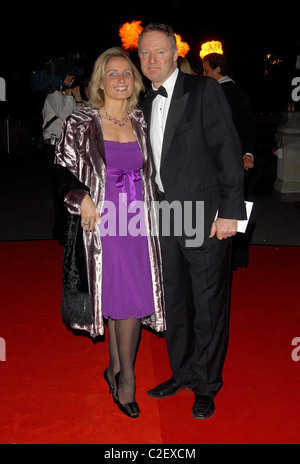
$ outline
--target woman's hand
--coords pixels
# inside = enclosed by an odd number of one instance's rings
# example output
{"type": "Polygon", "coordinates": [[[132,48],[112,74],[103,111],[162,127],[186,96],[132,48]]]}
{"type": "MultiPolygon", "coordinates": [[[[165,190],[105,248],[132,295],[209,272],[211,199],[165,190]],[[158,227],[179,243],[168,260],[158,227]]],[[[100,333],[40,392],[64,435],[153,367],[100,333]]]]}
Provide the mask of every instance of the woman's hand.
{"type": "Polygon", "coordinates": [[[82,227],[86,232],[95,230],[94,229],[95,223],[99,224],[100,222],[100,213],[98,212],[94,203],[89,195],[86,195],[83,200],[81,204],[81,225],[82,227]]]}

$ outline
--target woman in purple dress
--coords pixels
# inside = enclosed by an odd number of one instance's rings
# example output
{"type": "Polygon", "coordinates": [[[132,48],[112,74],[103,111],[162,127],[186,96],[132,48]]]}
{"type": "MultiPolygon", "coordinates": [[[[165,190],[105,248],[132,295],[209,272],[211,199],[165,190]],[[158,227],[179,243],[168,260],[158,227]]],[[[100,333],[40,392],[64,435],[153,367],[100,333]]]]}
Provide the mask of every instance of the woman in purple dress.
{"type": "Polygon", "coordinates": [[[106,51],[96,61],[91,82],[91,99],[87,107],[71,115],[65,122],[62,135],[56,149],[56,167],[58,188],[70,214],[64,257],[64,270],[62,304],[62,312],[65,322],[74,328],[87,330],[93,337],[104,334],[104,319],[108,324],[110,361],[104,375],[114,399],[121,411],[132,418],[138,417],[140,411],[135,398],[135,384],[134,363],[140,334],[141,322],[158,331],[165,331],[165,319],[162,286],[161,259],[156,219],[152,207],[154,198],[151,183],[151,166],[146,147],[145,126],[142,111],[135,109],[143,86],[140,74],[122,49],[114,48],[106,51]]]}

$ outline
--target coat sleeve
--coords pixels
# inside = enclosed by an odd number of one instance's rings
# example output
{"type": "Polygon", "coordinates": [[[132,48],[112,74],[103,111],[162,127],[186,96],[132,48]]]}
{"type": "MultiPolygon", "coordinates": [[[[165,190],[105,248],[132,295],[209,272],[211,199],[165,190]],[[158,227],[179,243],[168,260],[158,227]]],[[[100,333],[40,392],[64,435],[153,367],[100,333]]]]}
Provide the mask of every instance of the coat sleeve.
{"type": "Polygon", "coordinates": [[[79,169],[77,143],[76,141],[77,137],[76,125],[74,121],[74,117],[70,116],[63,125],[62,133],[56,148],[56,154],[54,168],[54,186],[60,197],[65,203],[68,209],[71,214],[80,214],[80,206],[83,199],[89,191],[89,188],[79,180],[79,169]]]}
{"type": "Polygon", "coordinates": [[[218,216],[222,218],[243,220],[241,219],[246,219],[246,215],[243,192],[244,174],[243,162],[242,162],[240,141],[237,132],[233,123],[231,111],[225,95],[220,86],[214,79],[207,78],[202,100],[203,106],[202,112],[203,126],[207,142],[215,160],[220,191],[220,199],[218,207],[219,212],[218,216]]]}

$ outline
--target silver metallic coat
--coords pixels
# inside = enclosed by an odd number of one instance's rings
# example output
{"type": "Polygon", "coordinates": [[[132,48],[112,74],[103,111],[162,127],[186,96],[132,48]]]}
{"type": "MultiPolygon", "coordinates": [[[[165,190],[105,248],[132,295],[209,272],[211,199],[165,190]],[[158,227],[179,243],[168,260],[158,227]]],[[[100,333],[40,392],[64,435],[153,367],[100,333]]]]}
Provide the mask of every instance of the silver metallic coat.
{"type": "MultiPolygon", "coordinates": [[[[69,116],[64,123],[62,134],[56,148],[56,163],[68,169],[84,184],[89,187],[92,200],[101,210],[105,197],[106,169],[106,163],[102,121],[98,110],[91,107],[86,107],[69,116]]],[[[158,233],[158,225],[151,209],[151,203],[154,199],[151,181],[152,168],[147,152],[145,131],[146,125],[143,117],[143,113],[139,110],[134,110],[130,116],[134,133],[141,148],[143,160],[143,191],[150,263],[151,269],[154,303],[154,313],[149,318],[145,318],[141,321],[158,332],[166,330],[162,280],[161,256],[158,233]]],[[[93,337],[104,334],[104,323],[102,315],[102,254],[101,239],[99,228],[95,227],[93,232],[83,234],[88,279],[89,291],[91,297],[93,312],[93,324],[86,326],[73,326],[73,328],[87,330],[93,337]]],[[[83,190],[71,190],[64,199],[70,214],[80,215],[80,205],[87,192],[83,190]]]]}

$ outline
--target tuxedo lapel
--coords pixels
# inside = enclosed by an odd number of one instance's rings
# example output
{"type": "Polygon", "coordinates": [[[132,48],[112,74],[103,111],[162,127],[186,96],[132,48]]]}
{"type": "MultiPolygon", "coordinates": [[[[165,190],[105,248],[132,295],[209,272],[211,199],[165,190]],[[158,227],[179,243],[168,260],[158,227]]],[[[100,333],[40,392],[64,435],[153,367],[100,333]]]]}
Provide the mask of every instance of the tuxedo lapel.
{"type": "Polygon", "coordinates": [[[152,100],[150,97],[146,97],[144,101],[142,102],[141,107],[141,108],[143,112],[145,121],[147,125],[147,145],[152,164],[153,168],[153,172],[155,172],[156,171],[155,166],[153,155],[152,148],[150,141],[150,128],[151,122],[152,104],[152,100]]]}
{"type": "Polygon", "coordinates": [[[152,99],[149,97],[147,97],[142,101],[140,106],[143,112],[145,121],[147,125],[147,130],[149,134],[150,132],[150,127],[152,108],[152,99]]]}
{"type": "Polygon", "coordinates": [[[179,123],[189,97],[189,93],[184,93],[184,73],[179,72],[177,80],[175,85],[173,94],[167,118],[162,149],[162,153],[161,164],[162,164],[167,156],[169,148],[179,123]]]}
{"type": "MultiPolygon", "coordinates": [[[[185,93],[184,86],[184,73],[179,72],[175,85],[169,110],[165,130],[162,150],[161,165],[167,156],[174,135],[179,123],[189,97],[189,93],[185,93]]],[[[148,147],[152,163],[153,163],[153,171],[155,171],[155,166],[150,139],[150,131],[152,107],[152,99],[148,96],[141,104],[147,126],[148,140],[148,147]]]]}

